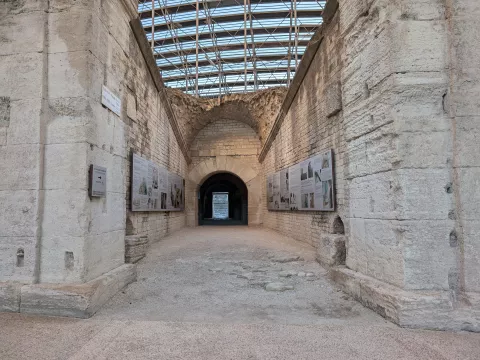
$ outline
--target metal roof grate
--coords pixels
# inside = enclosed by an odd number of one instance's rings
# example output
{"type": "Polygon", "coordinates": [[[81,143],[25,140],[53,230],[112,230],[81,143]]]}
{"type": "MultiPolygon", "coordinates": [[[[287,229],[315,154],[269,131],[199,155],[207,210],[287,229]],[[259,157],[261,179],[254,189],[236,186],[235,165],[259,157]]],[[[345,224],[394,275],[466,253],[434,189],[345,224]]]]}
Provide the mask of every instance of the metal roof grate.
{"type": "Polygon", "coordinates": [[[193,95],[209,97],[221,97],[228,94],[249,92],[277,86],[288,86],[303,55],[309,40],[322,22],[322,14],[326,1],[304,0],[287,1],[265,0],[140,0],[138,11],[158,66],[166,86],[182,90],[193,95]]]}

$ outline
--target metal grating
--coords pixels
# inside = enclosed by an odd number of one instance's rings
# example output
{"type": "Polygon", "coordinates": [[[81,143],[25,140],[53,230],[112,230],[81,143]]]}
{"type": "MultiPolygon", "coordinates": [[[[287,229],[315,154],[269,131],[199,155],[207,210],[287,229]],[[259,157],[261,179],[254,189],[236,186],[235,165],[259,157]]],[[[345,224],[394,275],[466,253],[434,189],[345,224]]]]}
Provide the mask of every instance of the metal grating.
{"type": "Polygon", "coordinates": [[[249,92],[279,86],[288,86],[303,55],[309,40],[322,22],[322,14],[326,1],[304,0],[287,1],[267,0],[140,0],[138,11],[158,66],[166,86],[182,90],[190,94],[205,97],[221,97],[228,94],[249,92]]]}

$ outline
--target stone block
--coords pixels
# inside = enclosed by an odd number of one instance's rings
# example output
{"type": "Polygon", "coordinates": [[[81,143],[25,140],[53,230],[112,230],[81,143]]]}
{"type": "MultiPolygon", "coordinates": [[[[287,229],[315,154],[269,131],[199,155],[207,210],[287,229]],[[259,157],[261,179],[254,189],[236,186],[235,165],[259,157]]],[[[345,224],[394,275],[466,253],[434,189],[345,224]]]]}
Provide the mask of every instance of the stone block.
{"type": "Polygon", "coordinates": [[[49,210],[44,213],[43,224],[43,236],[52,237],[58,236],[81,237],[87,233],[90,219],[90,201],[88,197],[87,190],[66,189],[60,189],[56,190],[45,190],[44,207],[49,210]]]}
{"type": "Polygon", "coordinates": [[[85,237],[75,237],[64,235],[56,236],[43,236],[41,240],[41,260],[40,283],[56,283],[60,284],[67,283],[81,283],[85,281],[84,277],[85,271],[85,258],[84,254],[85,242],[85,237]]]}
{"type": "MultiPolygon", "coordinates": [[[[99,235],[103,233],[108,233],[112,231],[125,230],[126,205],[125,194],[112,192],[107,189],[107,193],[106,197],[100,198],[92,198],[90,202],[90,213],[88,227],[89,234],[94,235],[99,235]]],[[[108,179],[108,174],[107,172],[107,181],[108,179]]]]}
{"type": "Polygon", "coordinates": [[[321,235],[319,241],[317,241],[315,245],[316,251],[316,258],[319,263],[323,266],[332,266],[341,265],[345,263],[346,253],[345,240],[346,240],[344,235],[340,235],[330,234],[325,233],[321,235]]]}
{"type": "Polygon", "coordinates": [[[53,316],[61,316],[83,318],[90,318],[104,304],[115,294],[130,283],[136,280],[136,269],[134,265],[130,264],[125,264],[84,284],[66,284],[60,285],[46,284],[26,285],[21,288],[21,299],[20,312],[29,314],[53,316]]]}
{"type": "Polygon", "coordinates": [[[88,187],[88,174],[87,153],[89,146],[87,143],[81,143],[57,144],[50,144],[45,146],[45,154],[44,183],[46,188],[50,190],[63,189],[78,189],[86,191],[88,187]]]}
{"type": "Polygon", "coordinates": [[[88,51],[77,51],[66,53],[52,53],[48,55],[48,91],[50,99],[78,97],[83,97],[87,96],[93,99],[101,99],[101,95],[104,78],[104,67],[96,57],[88,51]]]}
{"type": "Polygon", "coordinates": [[[401,12],[400,18],[404,21],[409,21],[444,20],[446,10],[444,4],[440,3],[435,0],[428,0],[420,2],[416,1],[409,0],[404,2],[399,5],[401,12]]]}
{"type": "Polygon", "coordinates": [[[449,292],[445,291],[428,292],[406,291],[344,267],[336,267],[329,270],[330,277],[355,299],[387,319],[403,327],[412,328],[419,328],[437,330],[457,331],[466,330],[480,332],[480,302],[477,295],[472,294],[470,306],[455,308],[451,303],[449,292]]]}
{"type": "Polygon", "coordinates": [[[349,233],[348,242],[346,245],[347,249],[346,266],[357,271],[364,273],[368,270],[366,265],[368,260],[366,256],[366,249],[365,240],[366,236],[365,231],[365,219],[357,218],[350,218],[348,222],[349,224],[349,233]]]}
{"type": "Polygon", "coordinates": [[[455,70],[454,78],[455,82],[451,93],[449,93],[449,103],[452,104],[452,116],[462,117],[473,116],[478,116],[480,110],[480,106],[476,100],[480,95],[480,76],[477,68],[463,68],[455,70]]]}
{"type": "Polygon", "coordinates": [[[89,9],[98,14],[100,9],[100,5],[103,0],[50,0],[50,12],[61,12],[78,9],[89,9]]]}
{"type": "Polygon", "coordinates": [[[125,261],[125,229],[117,231],[113,231],[94,235],[88,235],[85,240],[85,280],[88,281],[122,265],[125,261]]]}
{"type": "Polygon", "coordinates": [[[386,172],[366,176],[354,179],[349,182],[349,199],[351,215],[356,218],[391,219],[397,218],[398,214],[396,203],[398,201],[396,197],[396,172],[386,172]]]}
{"type": "Polygon", "coordinates": [[[8,144],[12,145],[25,144],[36,144],[40,143],[40,128],[43,121],[42,116],[42,98],[37,99],[19,100],[11,102],[10,122],[8,132],[8,144]]]}
{"type": "Polygon", "coordinates": [[[402,231],[403,246],[404,248],[405,288],[413,290],[449,290],[448,274],[451,269],[456,267],[456,249],[451,247],[450,242],[450,234],[454,227],[454,220],[420,220],[418,221],[403,221],[399,230],[402,231]]]}
{"type": "Polygon", "coordinates": [[[349,158],[349,162],[347,166],[348,177],[350,178],[383,172],[393,169],[393,164],[397,160],[397,156],[396,152],[398,144],[398,140],[395,134],[392,133],[392,124],[384,126],[378,130],[347,143],[347,151],[349,158]]]}
{"type": "Polygon", "coordinates": [[[448,169],[399,169],[397,173],[396,183],[394,184],[396,201],[396,208],[399,218],[403,219],[422,220],[448,220],[448,213],[451,208],[451,198],[445,189],[446,185],[451,181],[448,169]]]}
{"type": "Polygon", "coordinates": [[[443,132],[412,132],[402,133],[398,139],[398,157],[400,162],[398,166],[402,167],[417,168],[438,168],[447,167],[451,161],[452,153],[452,137],[449,131],[443,132]]]}
{"type": "Polygon", "coordinates": [[[90,45],[93,38],[93,17],[91,9],[79,7],[73,7],[59,12],[52,12],[49,14],[48,29],[48,53],[55,53],[83,51],[90,50],[90,45]]]}
{"type": "Polygon", "coordinates": [[[43,12],[47,11],[47,4],[45,1],[31,0],[24,0],[20,2],[16,1],[2,2],[2,14],[9,15],[15,15],[35,12],[38,11],[43,12]]]}
{"type": "Polygon", "coordinates": [[[20,306],[21,290],[22,284],[13,282],[0,282],[0,312],[19,312],[20,306]]]}
{"type": "Polygon", "coordinates": [[[36,258],[36,250],[37,238],[33,237],[6,237],[0,236],[0,281],[13,281],[29,283],[33,281],[34,277],[36,258]]]}
{"type": "Polygon", "coordinates": [[[465,275],[465,287],[467,292],[475,292],[480,293],[480,279],[479,275],[480,271],[480,243],[479,239],[480,229],[480,220],[475,221],[464,221],[463,232],[464,263],[465,275]]]}
{"type": "Polygon", "coordinates": [[[21,53],[12,55],[4,56],[0,57],[0,83],[3,85],[0,88],[0,96],[9,96],[11,101],[22,99],[42,98],[41,90],[44,78],[44,68],[43,70],[44,57],[42,53],[21,53]]]}
{"type": "MultiPolygon", "coordinates": [[[[390,40],[393,52],[392,56],[393,64],[393,68],[397,73],[406,72],[432,72],[436,71],[442,73],[446,67],[447,56],[447,47],[446,26],[443,21],[397,21],[392,31],[390,40]]],[[[415,74],[407,74],[407,76],[411,76],[415,74]]],[[[436,4],[435,7],[441,7],[436,4]]]]}
{"type": "Polygon", "coordinates": [[[37,230],[37,221],[38,215],[37,210],[38,192],[34,190],[20,190],[14,191],[10,190],[0,191],[0,236],[7,237],[35,237],[37,230]]]}
{"type": "Polygon", "coordinates": [[[470,220],[474,221],[479,219],[480,209],[480,167],[469,167],[467,168],[462,168],[458,169],[458,179],[459,193],[461,205],[459,211],[459,217],[463,220],[470,220]]]}
{"type": "Polygon", "coordinates": [[[8,136],[7,128],[3,127],[4,128],[0,127],[0,147],[5,146],[7,143],[7,134],[8,136]]]}
{"type": "Polygon", "coordinates": [[[456,166],[463,167],[471,166],[472,167],[480,167],[480,151],[478,151],[478,145],[480,137],[480,116],[471,116],[465,117],[457,118],[456,122],[455,143],[457,153],[456,160],[456,166]]]}
{"type": "Polygon", "coordinates": [[[125,236],[125,263],[136,263],[145,256],[148,248],[148,237],[139,235],[125,236]]]}
{"type": "Polygon", "coordinates": [[[46,14],[42,11],[32,11],[28,12],[16,13],[8,15],[2,15],[2,19],[0,21],[0,33],[2,34],[0,50],[0,56],[24,53],[41,53],[44,49],[45,20],[46,14]],[[17,36],[22,33],[21,37],[17,36]]]}
{"type": "Polygon", "coordinates": [[[124,52],[128,54],[131,37],[131,29],[129,23],[129,17],[124,10],[123,5],[119,6],[117,0],[103,0],[101,3],[100,16],[100,20],[106,27],[109,33],[114,35],[115,41],[118,42],[124,52]]]}
{"type": "Polygon", "coordinates": [[[34,189],[38,189],[39,185],[39,179],[40,173],[39,168],[41,161],[41,155],[40,146],[37,144],[24,144],[20,145],[12,145],[0,147],[0,171],[1,176],[0,179],[0,191],[11,190],[34,189]]]}
{"type": "Polygon", "coordinates": [[[402,235],[403,231],[402,222],[389,220],[365,219],[365,255],[367,259],[366,266],[366,270],[364,274],[396,286],[403,286],[404,282],[403,240],[402,235]]]}
{"type": "Polygon", "coordinates": [[[49,104],[50,116],[47,128],[46,141],[47,144],[63,144],[70,143],[85,142],[94,137],[95,132],[95,128],[93,119],[95,115],[92,106],[92,101],[85,96],[81,97],[70,97],[50,99],[49,104]]]}

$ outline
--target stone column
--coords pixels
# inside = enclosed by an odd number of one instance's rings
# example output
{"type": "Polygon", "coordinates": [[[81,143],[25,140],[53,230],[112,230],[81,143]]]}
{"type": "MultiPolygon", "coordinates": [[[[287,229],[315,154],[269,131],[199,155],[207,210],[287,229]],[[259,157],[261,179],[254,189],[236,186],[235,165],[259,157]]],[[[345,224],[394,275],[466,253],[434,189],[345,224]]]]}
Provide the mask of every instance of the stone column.
{"type": "Polygon", "coordinates": [[[0,76],[6,76],[8,98],[2,97],[3,114],[9,114],[10,121],[3,115],[3,139],[1,168],[10,177],[1,192],[5,199],[0,208],[0,224],[5,221],[5,236],[0,233],[0,244],[7,247],[5,267],[0,269],[0,280],[13,281],[8,286],[17,288],[16,304],[11,310],[55,315],[90,316],[104,302],[123,286],[135,278],[134,266],[124,265],[125,209],[125,162],[126,156],[124,128],[125,108],[119,116],[101,104],[103,84],[122,99],[125,69],[119,55],[128,50],[131,35],[127,22],[120,22],[127,26],[123,44],[112,40],[108,33],[125,29],[115,27],[111,13],[127,18],[130,9],[110,1],[89,0],[80,2],[72,1],[55,2],[49,1],[4,2],[0,8],[17,26],[6,23],[16,46],[7,46],[6,51],[10,53],[0,59],[0,76]],[[88,193],[88,172],[90,164],[107,167],[107,195],[102,198],[89,198],[88,193]],[[21,247],[24,251],[23,266],[19,265],[18,251],[21,247]],[[25,30],[28,36],[18,36],[25,30]]]}
{"type": "MultiPolygon", "coordinates": [[[[464,329],[464,323],[476,322],[473,308],[459,310],[458,290],[462,272],[453,234],[457,232],[456,218],[459,205],[458,196],[466,195],[475,183],[468,170],[461,179],[455,164],[459,162],[454,145],[456,131],[446,106],[451,83],[449,49],[449,39],[452,33],[446,18],[449,6],[437,1],[355,1],[345,0],[339,2],[344,50],[345,67],[342,75],[344,111],[348,161],[347,178],[349,191],[349,246],[347,250],[346,269],[337,273],[336,278],[361,301],[401,325],[445,329],[464,329]],[[459,185],[465,180],[463,191],[451,184],[459,185]]],[[[472,6],[476,1],[462,1],[472,6]]],[[[474,210],[474,206],[466,205],[469,210],[474,210]]],[[[471,204],[463,198],[464,204],[471,204]]]]}

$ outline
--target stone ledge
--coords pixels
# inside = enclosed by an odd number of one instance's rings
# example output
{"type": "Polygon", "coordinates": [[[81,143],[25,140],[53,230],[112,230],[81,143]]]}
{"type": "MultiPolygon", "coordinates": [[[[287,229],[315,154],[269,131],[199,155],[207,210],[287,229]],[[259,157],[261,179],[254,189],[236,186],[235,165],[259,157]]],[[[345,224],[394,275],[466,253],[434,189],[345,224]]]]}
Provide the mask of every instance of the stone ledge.
{"type": "Polygon", "coordinates": [[[439,330],[480,332],[480,294],[467,292],[466,296],[468,300],[454,306],[450,299],[450,295],[448,291],[429,292],[407,291],[341,266],[330,269],[330,277],[336,282],[343,287],[344,291],[351,295],[358,301],[387,319],[403,327],[439,330]]]}
{"type": "Polygon", "coordinates": [[[104,304],[114,295],[128,284],[136,280],[136,269],[135,265],[125,264],[93,280],[83,284],[57,284],[9,285],[19,290],[18,303],[13,303],[14,297],[10,296],[5,303],[2,296],[4,287],[0,286],[0,311],[13,311],[30,314],[53,316],[61,316],[83,318],[89,318],[104,304]],[[13,310],[8,310],[9,305],[13,310]],[[19,304],[13,306],[10,304],[19,304]]]}
{"type": "Polygon", "coordinates": [[[4,282],[0,284],[0,312],[19,312],[20,304],[20,296],[22,284],[11,282],[4,282]]]}
{"type": "Polygon", "coordinates": [[[346,240],[345,235],[333,234],[321,234],[319,241],[315,244],[316,252],[316,259],[322,266],[327,267],[341,265],[345,264],[346,249],[345,246],[346,240]]]}
{"type": "Polygon", "coordinates": [[[147,236],[135,235],[125,236],[125,263],[135,263],[145,257],[147,252],[148,246],[149,245],[147,236]]]}

